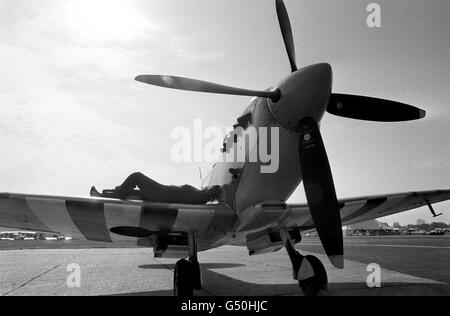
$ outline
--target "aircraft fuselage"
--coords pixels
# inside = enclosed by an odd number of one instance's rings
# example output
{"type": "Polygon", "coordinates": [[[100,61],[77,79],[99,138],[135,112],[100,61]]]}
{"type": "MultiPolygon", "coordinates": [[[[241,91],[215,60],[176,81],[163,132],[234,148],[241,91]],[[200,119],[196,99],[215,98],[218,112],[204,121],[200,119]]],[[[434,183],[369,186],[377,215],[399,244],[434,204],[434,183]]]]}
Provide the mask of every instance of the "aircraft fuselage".
{"type": "Polygon", "coordinates": [[[241,127],[241,131],[235,135],[236,127],[230,136],[233,140],[225,145],[222,162],[215,163],[211,171],[205,179],[203,186],[219,185],[223,186],[226,193],[223,198],[224,202],[233,207],[239,216],[246,208],[264,201],[276,201],[285,202],[301,182],[302,178],[299,157],[299,121],[306,117],[311,117],[320,122],[326,109],[331,94],[332,84],[332,70],[330,64],[316,64],[301,69],[291,74],[284,79],[273,89],[281,90],[281,99],[276,102],[266,98],[253,98],[242,117],[250,113],[248,125],[241,127]],[[275,172],[261,172],[263,166],[267,166],[268,162],[263,162],[256,153],[264,136],[267,141],[267,146],[273,150],[278,150],[278,155],[272,152],[272,158],[278,156],[278,165],[275,172]],[[239,140],[247,139],[247,146],[244,146],[245,154],[245,161],[225,161],[226,153],[238,146],[246,143],[239,140]],[[270,136],[266,135],[272,127],[278,128],[279,136],[273,141],[270,136]],[[258,157],[256,161],[252,161],[249,157],[258,157]],[[236,170],[235,175],[231,174],[230,169],[236,170]]]}

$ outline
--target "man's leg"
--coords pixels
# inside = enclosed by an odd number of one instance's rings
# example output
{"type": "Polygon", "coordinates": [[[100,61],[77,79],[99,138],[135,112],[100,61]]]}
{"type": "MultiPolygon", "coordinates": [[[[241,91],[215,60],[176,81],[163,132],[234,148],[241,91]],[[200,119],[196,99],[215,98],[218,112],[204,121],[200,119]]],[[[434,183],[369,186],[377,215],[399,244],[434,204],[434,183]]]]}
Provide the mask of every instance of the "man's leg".
{"type": "Polygon", "coordinates": [[[155,194],[161,189],[161,185],[157,182],[151,179],[140,172],[137,172],[132,174],[115,190],[115,194],[119,197],[124,198],[133,193],[134,188],[137,186],[141,192],[145,192],[149,194],[146,195],[151,195],[151,192],[155,194]]]}
{"type": "MultiPolygon", "coordinates": [[[[137,186],[139,189],[139,196],[144,200],[149,201],[171,203],[203,204],[213,200],[219,197],[220,189],[219,185],[211,188],[200,190],[190,185],[176,186],[167,186],[160,184],[139,172],[137,172],[132,174],[118,187],[110,193],[106,193],[114,197],[123,199],[128,197],[137,193],[135,189],[137,186]]],[[[106,197],[105,190],[103,196],[106,197]]]]}

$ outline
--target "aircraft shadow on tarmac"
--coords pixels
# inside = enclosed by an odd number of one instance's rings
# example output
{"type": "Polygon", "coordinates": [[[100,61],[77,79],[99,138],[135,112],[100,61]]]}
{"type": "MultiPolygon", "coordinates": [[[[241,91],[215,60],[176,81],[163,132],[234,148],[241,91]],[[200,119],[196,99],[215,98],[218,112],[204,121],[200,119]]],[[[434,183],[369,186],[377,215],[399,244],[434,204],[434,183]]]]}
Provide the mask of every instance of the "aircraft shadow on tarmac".
{"type": "MultiPolygon", "coordinates": [[[[202,271],[212,269],[220,269],[229,268],[242,267],[246,266],[244,264],[224,263],[204,263],[206,264],[201,264],[202,271]]],[[[141,269],[168,269],[173,270],[175,265],[173,264],[150,264],[146,265],[142,265],[138,267],[141,269]]]]}
{"type": "MultiPolygon", "coordinates": [[[[262,284],[252,283],[233,278],[209,269],[222,269],[240,267],[244,267],[244,264],[216,263],[201,264],[204,290],[194,292],[196,296],[266,296],[303,295],[296,281],[292,279],[292,284],[262,284]]],[[[450,295],[450,284],[427,284],[411,283],[391,282],[382,284],[382,288],[369,288],[365,282],[340,282],[338,283],[330,283],[327,291],[324,295],[342,296],[351,295],[387,296],[398,295],[450,295]]],[[[169,296],[173,295],[173,289],[168,290],[161,290],[113,294],[112,296],[169,296]]],[[[175,264],[147,264],[138,267],[142,269],[169,269],[173,270],[175,264]]]]}

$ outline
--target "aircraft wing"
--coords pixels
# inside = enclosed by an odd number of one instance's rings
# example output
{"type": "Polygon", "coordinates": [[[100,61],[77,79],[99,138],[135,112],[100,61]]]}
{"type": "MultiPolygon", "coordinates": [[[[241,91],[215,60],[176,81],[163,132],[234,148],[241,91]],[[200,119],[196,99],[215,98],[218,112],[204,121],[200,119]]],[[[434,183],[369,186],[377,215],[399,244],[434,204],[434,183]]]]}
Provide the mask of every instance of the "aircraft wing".
{"type": "Polygon", "coordinates": [[[155,203],[149,203],[141,201],[125,201],[114,199],[63,197],[0,193],[0,227],[47,232],[56,232],[75,239],[108,242],[130,240],[126,237],[116,234],[110,231],[127,231],[138,235],[148,232],[154,233],[187,232],[195,231],[199,232],[210,231],[219,232],[231,230],[236,220],[234,211],[221,204],[192,205],[155,203]]]}
{"type": "MultiPolygon", "coordinates": [[[[344,225],[348,225],[366,221],[386,216],[395,214],[414,209],[427,205],[427,201],[431,204],[450,200],[450,190],[434,190],[436,191],[413,192],[404,193],[352,198],[339,200],[339,204],[342,223],[344,225]]],[[[314,229],[314,224],[307,204],[290,204],[288,207],[288,215],[283,226],[288,227],[299,227],[303,230],[314,229]]]]}

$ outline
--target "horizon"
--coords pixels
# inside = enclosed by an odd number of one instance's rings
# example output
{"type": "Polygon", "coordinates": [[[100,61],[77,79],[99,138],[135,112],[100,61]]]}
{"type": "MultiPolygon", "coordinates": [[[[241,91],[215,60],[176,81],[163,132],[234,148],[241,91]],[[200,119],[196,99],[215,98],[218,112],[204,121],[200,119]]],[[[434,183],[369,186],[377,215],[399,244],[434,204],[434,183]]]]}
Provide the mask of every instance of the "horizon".
{"type": "MultiPolygon", "coordinates": [[[[174,143],[171,135],[174,129],[184,126],[193,131],[195,119],[201,119],[205,127],[213,126],[225,131],[247,106],[250,98],[175,91],[144,85],[134,81],[135,76],[146,73],[177,75],[252,89],[266,89],[290,73],[272,0],[249,0],[244,7],[240,1],[205,0],[188,3],[172,0],[159,1],[82,0],[24,1],[0,0],[0,72],[0,126],[2,154],[0,158],[0,192],[9,192],[71,196],[88,196],[90,187],[111,188],[120,184],[131,172],[140,171],[165,184],[199,184],[198,167],[205,171],[208,166],[205,162],[175,163],[170,156],[174,143]]],[[[428,116],[422,120],[404,123],[374,123],[341,118],[327,114],[322,121],[322,133],[333,173],[338,198],[343,198],[402,192],[450,189],[450,111],[448,105],[450,86],[450,41],[447,36],[450,25],[450,2],[446,0],[427,1],[423,0],[381,1],[382,28],[368,28],[366,24],[368,1],[300,1],[286,0],[295,39],[299,67],[318,62],[330,62],[334,72],[334,92],[366,95],[400,101],[425,109],[428,116]]],[[[427,207],[378,219],[387,223],[414,224],[418,219],[450,223],[450,201],[434,205],[436,212],[448,211],[434,220],[427,207]]],[[[304,203],[306,199],[301,184],[287,202],[304,203]]]]}

